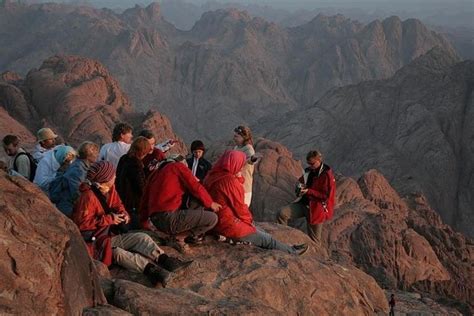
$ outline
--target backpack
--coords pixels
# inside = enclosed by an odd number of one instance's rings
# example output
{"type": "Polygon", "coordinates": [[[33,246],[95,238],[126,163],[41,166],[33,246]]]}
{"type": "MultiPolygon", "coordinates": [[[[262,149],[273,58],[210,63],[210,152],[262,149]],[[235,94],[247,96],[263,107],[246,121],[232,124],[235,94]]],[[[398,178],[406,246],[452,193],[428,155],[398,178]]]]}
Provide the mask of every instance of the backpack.
{"type": "Polygon", "coordinates": [[[13,166],[13,170],[17,172],[18,172],[18,169],[16,164],[18,157],[22,155],[26,155],[28,158],[30,163],[30,167],[29,180],[32,181],[35,177],[37,166],[37,161],[33,158],[31,154],[27,152],[22,152],[18,154],[17,154],[15,158],[14,159],[13,166]]]}

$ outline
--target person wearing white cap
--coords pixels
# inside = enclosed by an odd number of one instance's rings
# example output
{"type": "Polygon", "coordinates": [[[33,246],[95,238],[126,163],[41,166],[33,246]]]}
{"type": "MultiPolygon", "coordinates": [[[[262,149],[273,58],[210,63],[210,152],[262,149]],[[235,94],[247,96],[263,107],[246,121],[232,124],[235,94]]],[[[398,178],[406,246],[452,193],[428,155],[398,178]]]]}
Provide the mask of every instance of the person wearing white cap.
{"type": "Polygon", "coordinates": [[[54,148],[56,144],[56,139],[58,136],[49,128],[41,128],[37,133],[38,144],[35,147],[33,154],[33,158],[39,163],[40,160],[44,157],[45,153],[54,148]]]}

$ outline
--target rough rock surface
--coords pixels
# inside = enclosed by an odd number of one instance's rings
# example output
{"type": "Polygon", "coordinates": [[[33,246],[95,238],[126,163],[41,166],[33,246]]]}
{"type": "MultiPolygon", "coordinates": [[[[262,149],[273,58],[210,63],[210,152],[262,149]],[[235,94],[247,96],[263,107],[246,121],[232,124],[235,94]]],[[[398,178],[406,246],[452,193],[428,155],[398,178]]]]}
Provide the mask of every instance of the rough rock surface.
{"type": "Polygon", "coordinates": [[[98,277],[95,271],[94,265],[90,259],[77,227],[57,210],[40,190],[28,181],[18,177],[10,177],[0,170],[0,241],[0,273],[1,277],[0,288],[0,314],[43,315],[80,315],[83,308],[106,303],[105,298],[100,287],[98,277]]]}
{"type": "Polygon", "coordinates": [[[444,315],[461,316],[462,314],[457,310],[451,307],[445,306],[438,303],[430,298],[425,296],[418,293],[397,291],[386,291],[387,300],[390,300],[390,295],[393,294],[395,295],[396,304],[394,310],[396,315],[444,315]]]}
{"type": "MultiPolygon", "coordinates": [[[[175,313],[194,314],[206,313],[215,314],[248,314],[252,315],[285,314],[368,314],[387,312],[387,303],[384,294],[372,278],[350,265],[341,265],[329,260],[324,249],[314,247],[301,257],[297,257],[277,251],[264,250],[248,245],[233,245],[215,241],[209,241],[202,245],[191,248],[185,257],[194,259],[192,266],[186,270],[177,274],[171,284],[166,288],[149,289],[150,283],[141,275],[134,275],[119,269],[112,269],[112,275],[116,278],[113,285],[114,295],[111,304],[135,314],[171,314],[175,313]],[[143,285],[121,280],[137,281],[143,285]]],[[[310,242],[308,237],[298,230],[273,224],[260,223],[261,226],[281,241],[292,243],[310,242]]],[[[173,253],[172,249],[164,247],[166,253],[173,253]]]]}
{"type": "Polygon", "coordinates": [[[454,50],[444,38],[426,28],[420,21],[412,19],[404,21],[394,17],[364,25],[339,15],[331,17],[320,15],[309,22],[294,28],[284,28],[260,18],[253,18],[247,12],[234,9],[206,12],[190,31],[179,31],[162,17],[159,5],[155,2],[144,8],[137,6],[118,14],[106,9],[102,10],[58,4],[19,5],[11,3],[0,7],[0,45],[3,49],[0,65],[0,69],[17,71],[23,74],[52,54],[75,54],[97,59],[108,67],[139,109],[148,109],[155,105],[171,119],[176,130],[188,141],[193,137],[215,140],[231,126],[244,122],[248,124],[269,113],[279,113],[312,103],[330,88],[371,79],[387,78],[402,66],[436,46],[442,46],[454,54],[454,50]]]}
{"type": "Polygon", "coordinates": [[[371,81],[332,90],[307,110],[290,112],[282,118],[273,116],[261,121],[257,127],[258,132],[285,145],[301,160],[309,149],[317,148],[323,152],[328,163],[344,175],[357,176],[365,170],[376,168],[386,175],[397,191],[402,193],[419,192],[425,194],[431,205],[442,217],[445,222],[468,235],[473,235],[474,219],[473,207],[474,203],[474,149],[473,145],[474,125],[469,123],[474,119],[473,101],[474,61],[458,62],[440,49],[434,49],[400,70],[391,79],[371,81]]]}

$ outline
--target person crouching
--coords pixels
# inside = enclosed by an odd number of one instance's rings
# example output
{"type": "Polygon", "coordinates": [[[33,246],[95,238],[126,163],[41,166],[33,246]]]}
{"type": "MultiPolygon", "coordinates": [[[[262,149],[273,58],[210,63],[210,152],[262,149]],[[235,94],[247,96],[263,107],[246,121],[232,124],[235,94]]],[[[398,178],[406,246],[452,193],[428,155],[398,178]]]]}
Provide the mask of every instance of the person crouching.
{"type": "Polygon", "coordinates": [[[130,219],[114,187],[115,171],[113,164],[107,161],[93,163],[87,173],[87,181],[80,185],[80,195],[73,212],[72,219],[78,226],[93,258],[102,261],[108,266],[113,263],[132,271],[145,274],[154,286],[159,282],[165,287],[172,277],[170,273],[177,271],[190,265],[192,261],[184,262],[176,258],[167,256],[161,248],[155,243],[151,237],[144,233],[130,233],[118,234],[112,231],[123,223],[128,223],[130,219]]]}

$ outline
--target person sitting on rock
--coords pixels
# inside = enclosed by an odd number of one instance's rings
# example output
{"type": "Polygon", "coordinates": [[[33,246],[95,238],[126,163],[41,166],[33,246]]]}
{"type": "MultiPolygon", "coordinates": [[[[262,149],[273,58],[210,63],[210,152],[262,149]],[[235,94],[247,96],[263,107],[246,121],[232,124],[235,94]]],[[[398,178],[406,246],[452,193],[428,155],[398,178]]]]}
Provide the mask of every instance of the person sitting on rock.
{"type": "Polygon", "coordinates": [[[335,201],[335,193],[336,189],[335,180],[332,170],[329,166],[323,163],[322,155],[318,150],[313,150],[307,154],[306,159],[308,166],[305,170],[305,173],[300,178],[296,190],[298,197],[294,202],[282,208],[279,212],[277,218],[278,223],[288,225],[288,220],[303,217],[307,218],[307,226],[308,234],[313,241],[320,243],[322,236],[322,222],[332,219],[335,201]]]}
{"type": "Polygon", "coordinates": [[[143,162],[142,161],[145,156],[149,153],[151,146],[149,142],[145,137],[140,136],[134,140],[127,154],[121,157],[118,164],[115,185],[121,199],[126,209],[131,216],[131,220],[130,229],[139,229],[139,224],[138,211],[142,197],[146,181],[143,162]]]}
{"type": "Polygon", "coordinates": [[[191,149],[192,157],[187,159],[187,163],[189,168],[192,172],[192,174],[202,182],[210,169],[212,168],[212,164],[207,160],[203,157],[206,150],[203,142],[199,140],[196,140],[191,143],[191,149]]]}
{"type": "Polygon", "coordinates": [[[99,160],[110,161],[114,166],[116,168],[121,157],[129,151],[133,136],[133,129],[129,124],[125,123],[119,123],[115,125],[112,134],[112,143],[104,144],[100,150],[99,156],[99,160]]]}
{"type": "Polygon", "coordinates": [[[33,153],[33,157],[36,161],[38,163],[40,162],[47,152],[54,148],[56,144],[56,139],[58,136],[49,128],[41,128],[37,133],[38,144],[35,147],[35,149],[33,153]]]}
{"type": "Polygon", "coordinates": [[[254,225],[252,215],[244,200],[244,189],[242,185],[242,178],[240,173],[247,161],[247,157],[243,152],[234,150],[227,151],[221,156],[204,181],[204,185],[207,189],[214,200],[223,206],[217,213],[219,220],[213,231],[234,241],[247,242],[259,247],[267,249],[277,249],[292,254],[303,254],[309,247],[305,244],[291,246],[280,242],[276,240],[269,234],[254,225]]]}
{"type": "Polygon", "coordinates": [[[33,182],[39,186],[44,192],[49,193],[49,189],[50,183],[55,179],[57,171],[63,172],[70,166],[71,162],[75,159],[76,153],[72,147],[63,145],[59,145],[53,149],[46,152],[44,156],[38,164],[35,176],[33,182]]]}
{"type": "Polygon", "coordinates": [[[213,201],[204,187],[200,184],[187,167],[185,159],[181,156],[174,155],[162,162],[158,169],[151,174],[146,186],[140,210],[141,221],[143,227],[148,227],[149,218],[158,230],[176,238],[178,249],[181,251],[185,250],[186,242],[191,243],[200,243],[205,233],[213,228],[217,222],[217,216],[213,211],[219,210],[221,206],[213,201]],[[199,200],[204,207],[193,209],[181,209],[182,198],[184,194],[190,194],[199,200]],[[205,210],[210,208],[212,211],[205,210]]]}
{"type": "Polygon", "coordinates": [[[99,152],[99,146],[93,142],[85,141],[78,148],[78,157],[67,169],[64,173],[57,172],[55,179],[51,183],[49,187],[49,195],[51,200],[62,213],[69,217],[72,215],[74,203],[79,196],[79,186],[86,178],[87,172],[92,163],[96,162],[99,152]]]}
{"type": "Polygon", "coordinates": [[[157,168],[160,162],[166,159],[166,155],[160,148],[156,147],[156,138],[151,130],[142,130],[138,135],[145,137],[148,141],[150,145],[150,150],[148,154],[144,157],[142,161],[144,165],[144,170],[146,178],[157,168]]]}
{"type": "Polygon", "coordinates": [[[129,222],[130,218],[123,205],[115,189],[115,170],[113,164],[107,161],[100,161],[91,165],[87,173],[87,182],[82,183],[80,187],[81,194],[74,208],[72,219],[78,226],[84,239],[89,245],[88,249],[92,257],[103,262],[108,266],[113,263],[132,271],[145,274],[154,285],[160,282],[165,287],[172,277],[171,272],[175,272],[189,266],[193,261],[184,261],[168,256],[164,252],[153,240],[150,236],[144,233],[132,233],[116,234],[112,232],[118,225],[129,222]]]}
{"type": "Polygon", "coordinates": [[[6,154],[10,157],[8,164],[8,169],[14,171],[11,173],[17,173],[29,180],[33,181],[36,170],[36,164],[31,155],[24,150],[20,145],[20,141],[17,135],[6,135],[3,139],[2,143],[6,154]]]}

